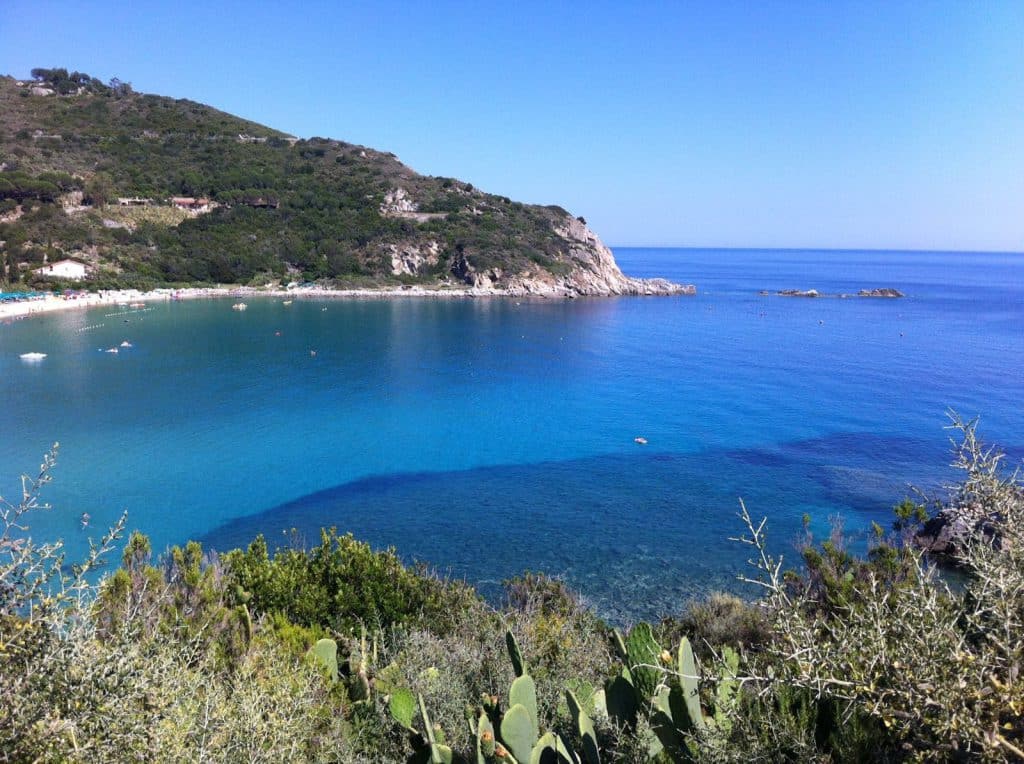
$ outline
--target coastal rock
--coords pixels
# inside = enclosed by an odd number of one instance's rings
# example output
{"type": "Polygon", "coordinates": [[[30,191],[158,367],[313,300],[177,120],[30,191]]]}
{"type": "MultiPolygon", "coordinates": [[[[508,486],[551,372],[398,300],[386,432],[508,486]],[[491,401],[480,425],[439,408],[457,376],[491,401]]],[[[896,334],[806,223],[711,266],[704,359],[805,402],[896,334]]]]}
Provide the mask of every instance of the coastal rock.
{"type": "Polygon", "coordinates": [[[464,253],[459,253],[452,262],[450,272],[455,279],[466,284],[478,295],[497,295],[571,298],[584,296],[645,295],[696,295],[696,286],[677,284],[664,279],[640,279],[627,277],[621,272],[610,249],[579,219],[567,216],[561,225],[555,226],[555,233],[566,243],[560,259],[570,266],[567,272],[557,274],[538,266],[526,272],[508,273],[499,268],[476,269],[464,253]]]}
{"type": "Polygon", "coordinates": [[[863,289],[858,292],[858,297],[900,298],[905,296],[903,293],[896,289],[892,288],[877,288],[875,289],[863,289]]]}
{"type": "Polygon", "coordinates": [[[560,280],[558,286],[567,293],[579,296],[602,295],[666,295],[671,294],[694,295],[696,291],[695,285],[681,285],[662,279],[640,279],[627,277],[621,272],[610,249],[578,218],[567,215],[562,224],[554,229],[556,234],[563,238],[567,245],[567,257],[574,266],[570,273],[560,280]]]}
{"type": "Polygon", "coordinates": [[[781,296],[814,298],[819,297],[819,292],[814,289],[806,290],[789,289],[777,291],[777,294],[781,296]]]}
{"type": "Polygon", "coordinates": [[[930,518],[914,536],[913,541],[917,547],[924,551],[942,558],[947,558],[955,561],[971,540],[980,538],[987,539],[998,548],[1001,542],[998,532],[998,516],[986,511],[980,504],[972,504],[946,507],[930,518]]]}

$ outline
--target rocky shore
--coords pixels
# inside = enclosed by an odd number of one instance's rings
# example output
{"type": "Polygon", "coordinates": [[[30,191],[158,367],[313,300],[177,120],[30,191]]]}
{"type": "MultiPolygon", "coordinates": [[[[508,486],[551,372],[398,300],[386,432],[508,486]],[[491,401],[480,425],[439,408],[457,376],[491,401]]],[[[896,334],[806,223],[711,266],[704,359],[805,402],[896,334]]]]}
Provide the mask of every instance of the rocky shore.
{"type": "Polygon", "coordinates": [[[677,284],[664,279],[638,279],[624,275],[615,260],[612,252],[586,224],[577,218],[567,215],[554,231],[565,244],[564,260],[572,265],[564,274],[537,266],[525,272],[507,273],[497,268],[477,271],[465,256],[457,260],[452,269],[453,278],[469,287],[471,295],[498,295],[554,297],[617,296],[696,295],[695,285],[677,284]]]}
{"type": "Polygon", "coordinates": [[[976,539],[983,538],[988,539],[998,547],[1000,543],[997,532],[999,518],[987,512],[978,504],[972,505],[944,507],[933,517],[927,520],[923,526],[913,537],[914,544],[920,549],[942,560],[955,563],[964,550],[967,544],[976,539]]]}

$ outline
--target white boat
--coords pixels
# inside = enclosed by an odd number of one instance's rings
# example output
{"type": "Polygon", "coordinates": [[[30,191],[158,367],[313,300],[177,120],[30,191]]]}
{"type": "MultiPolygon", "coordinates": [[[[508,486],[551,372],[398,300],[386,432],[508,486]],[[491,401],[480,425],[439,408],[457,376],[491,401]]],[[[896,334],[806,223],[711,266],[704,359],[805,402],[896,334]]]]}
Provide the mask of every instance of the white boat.
{"type": "Polygon", "coordinates": [[[112,347],[103,352],[117,354],[120,350],[116,347],[112,347]]]}
{"type": "Polygon", "coordinates": [[[39,361],[47,357],[47,353],[33,352],[28,352],[20,355],[20,359],[27,361],[39,361]]]}
{"type": "Polygon", "coordinates": [[[120,343],[120,347],[125,348],[131,348],[132,344],[127,340],[125,340],[120,343]]]}
{"type": "Polygon", "coordinates": [[[282,304],[286,306],[291,305],[293,301],[291,300],[284,300],[282,304]]]}
{"type": "Polygon", "coordinates": [[[231,309],[235,310],[242,311],[246,310],[247,306],[244,302],[233,304],[231,309]]]}

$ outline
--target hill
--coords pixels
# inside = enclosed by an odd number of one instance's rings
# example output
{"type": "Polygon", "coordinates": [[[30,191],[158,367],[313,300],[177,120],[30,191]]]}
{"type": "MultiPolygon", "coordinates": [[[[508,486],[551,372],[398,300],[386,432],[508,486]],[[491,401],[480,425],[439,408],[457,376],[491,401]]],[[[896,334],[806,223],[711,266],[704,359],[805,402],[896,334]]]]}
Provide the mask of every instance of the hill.
{"type": "Polygon", "coordinates": [[[623,276],[612,255],[583,221],[557,206],[529,205],[484,192],[454,178],[420,176],[392,154],[327,138],[299,139],[192,101],[137,93],[127,84],[60,69],[34,69],[31,81],[0,76],[0,281],[45,285],[34,268],[69,257],[87,264],[92,287],[196,283],[258,284],[293,281],[323,281],[339,288],[412,284],[506,292],[573,295],[673,293],[683,289],[662,280],[636,280],[623,276]]]}

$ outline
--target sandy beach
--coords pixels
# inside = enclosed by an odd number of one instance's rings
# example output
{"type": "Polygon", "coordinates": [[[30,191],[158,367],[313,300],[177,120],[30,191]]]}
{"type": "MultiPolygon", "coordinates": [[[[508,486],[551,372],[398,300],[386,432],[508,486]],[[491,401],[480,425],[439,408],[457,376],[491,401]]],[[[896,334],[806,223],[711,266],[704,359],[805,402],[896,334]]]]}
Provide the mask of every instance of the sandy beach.
{"type": "Polygon", "coordinates": [[[132,303],[161,302],[176,300],[229,298],[245,299],[270,297],[292,299],[355,299],[404,297],[441,299],[504,296],[511,296],[502,290],[479,288],[427,289],[419,286],[390,288],[337,290],[314,286],[289,289],[280,288],[232,287],[161,289],[144,292],[136,290],[119,290],[63,296],[52,295],[20,301],[0,303],[0,321],[9,321],[52,312],[100,306],[126,306],[132,303]]]}

